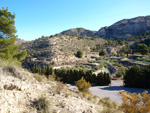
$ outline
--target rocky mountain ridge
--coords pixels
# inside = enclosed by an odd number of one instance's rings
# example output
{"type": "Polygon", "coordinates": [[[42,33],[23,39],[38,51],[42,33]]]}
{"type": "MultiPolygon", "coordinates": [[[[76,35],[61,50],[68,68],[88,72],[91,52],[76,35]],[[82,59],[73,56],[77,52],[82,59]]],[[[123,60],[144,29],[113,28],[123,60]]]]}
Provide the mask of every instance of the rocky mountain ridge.
{"type": "Polygon", "coordinates": [[[83,28],[70,29],[62,32],[60,34],[78,35],[84,35],[92,37],[100,37],[112,39],[124,39],[132,37],[138,36],[144,33],[145,32],[150,32],[150,16],[139,16],[141,17],[137,17],[130,19],[124,19],[115,23],[112,25],[107,27],[103,27],[97,31],[93,31],[87,30],[83,28]]]}

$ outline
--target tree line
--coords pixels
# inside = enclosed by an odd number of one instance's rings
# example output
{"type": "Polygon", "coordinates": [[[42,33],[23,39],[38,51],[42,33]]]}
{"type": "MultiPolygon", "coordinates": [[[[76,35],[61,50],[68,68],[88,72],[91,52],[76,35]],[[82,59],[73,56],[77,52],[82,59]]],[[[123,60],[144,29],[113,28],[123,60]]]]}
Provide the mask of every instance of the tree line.
{"type": "Polygon", "coordinates": [[[108,85],[112,82],[111,81],[109,73],[99,73],[98,75],[92,74],[92,71],[90,70],[87,71],[74,69],[67,69],[63,68],[59,69],[54,69],[50,66],[45,66],[41,68],[42,67],[37,67],[37,65],[36,65],[32,68],[32,72],[35,73],[39,73],[41,75],[46,75],[47,79],[50,76],[54,76],[56,80],[58,79],[64,83],[72,84],[76,84],[74,83],[79,80],[83,77],[84,77],[86,81],[90,82],[91,85],[108,85]]]}

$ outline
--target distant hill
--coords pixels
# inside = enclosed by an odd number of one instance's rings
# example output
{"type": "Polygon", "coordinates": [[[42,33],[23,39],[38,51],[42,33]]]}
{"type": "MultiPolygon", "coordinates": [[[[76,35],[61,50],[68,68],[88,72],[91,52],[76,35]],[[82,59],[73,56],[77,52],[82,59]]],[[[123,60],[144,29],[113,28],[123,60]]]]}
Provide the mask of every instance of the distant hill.
{"type": "Polygon", "coordinates": [[[87,30],[83,28],[79,28],[71,29],[61,32],[60,34],[78,35],[84,35],[92,37],[99,37],[115,39],[124,39],[132,37],[141,35],[142,34],[147,31],[150,32],[150,16],[140,16],[142,17],[138,17],[130,19],[124,19],[120,21],[119,21],[112,25],[107,27],[103,27],[98,31],[93,31],[87,30]]]}
{"type": "Polygon", "coordinates": [[[76,35],[83,35],[81,36],[85,35],[91,37],[95,36],[96,31],[93,31],[82,28],[73,28],[75,29],[70,29],[62,32],[59,34],[65,35],[63,34],[76,35]]]}

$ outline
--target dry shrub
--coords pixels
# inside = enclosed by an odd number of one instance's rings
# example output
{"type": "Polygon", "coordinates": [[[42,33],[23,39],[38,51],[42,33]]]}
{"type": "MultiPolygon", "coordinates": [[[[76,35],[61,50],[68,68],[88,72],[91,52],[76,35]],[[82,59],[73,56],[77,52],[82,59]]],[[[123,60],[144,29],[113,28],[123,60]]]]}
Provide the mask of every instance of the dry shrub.
{"type": "Polygon", "coordinates": [[[122,96],[123,103],[122,104],[122,108],[125,113],[149,113],[150,111],[150,97],[147,93],[146,91],[139,95],[141,96],[136,95],[138,94],[130,94],[126,92],[122,92],[124,91],[120,92],[122,96]]]}
{"type": "Polygon", "coordinates": [[[79,91],[85,92],[88,91],[88,90],[91,86],[91,84],[84,79],[84,77],[81,78],[81,79],[75,82],[76,86],[77,86],[79,91]]]}
{"type": "Polygon", "coordinates": [[[49,102],[47,101],[45,96],[41,95],[41,97],[40,97],[36,100],[32,102],[32,107],[36,108],[38,112],[43,113],[49,113],[48,106],[49,108],[49,102]]]}
{"type": "Polygon", "coordinates": [[[61,91],[64,89],[65,85],[61,82],[57,82],[56,86],[57,84],[55,91],[57,94],[61,94],[61,91]]]}
{"type": "Polygon", "coordinates": [[[46,80],[46,76],[44,75],[34,74],[34,78],[39,82],[42,82],[45,78],[46,80]]]}
{"type": "Polygon", "coordinates": [[[22,80],[25,80],[26,79],[25,76],[23,76],[20,70],[21,70],[20,66],[17,61],[13,60],[9,60],[1,59],[0,57],[0,67],[2,67],[2,69],[3,69],[5,73],[9,73],[13,76],[22,80]]]}
{"type": "Polygon", "coordinates": [[[100,113],[118,113],[122,112],[119,107],[116,103],[117,102],[110,101],[109,98],[101,98],[98,103],[99,104],[103,105],[104,108],[102,112],[100,113]]]}
{"type": "Polygon", "coordinates": [[[109,100],[109,98],[104,98],[100,99],[98,104],[101,104],[107,107],[112,108],[116,108],[117,106],[118,105],[114,102],[109,100]]]}

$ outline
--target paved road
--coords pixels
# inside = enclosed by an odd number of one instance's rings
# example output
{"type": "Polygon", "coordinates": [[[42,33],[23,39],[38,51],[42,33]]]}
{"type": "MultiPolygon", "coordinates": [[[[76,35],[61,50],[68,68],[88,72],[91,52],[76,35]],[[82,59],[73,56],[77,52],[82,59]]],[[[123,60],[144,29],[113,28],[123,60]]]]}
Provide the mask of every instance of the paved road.
{"type": "Polygon", "coordinates": [[[131,88],[123,87],[123,81],[121,80],[112,80],[111,82],[111,86],[94,86],[90,88],[90,89],[93,94],[103,98],[106,97],[113,101],[118,102],[116,103],[121,104],[122,102],[121,95],[119,93],[120,89],[121,90],[127,91],[132,93],[136,92],[134,93],[143,92],[146,90],[150,93],[150,89],[145,89],[135,88],[131,88]]]}

